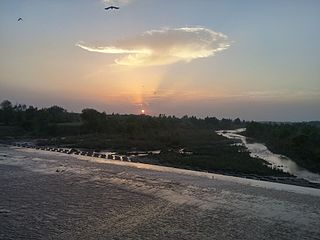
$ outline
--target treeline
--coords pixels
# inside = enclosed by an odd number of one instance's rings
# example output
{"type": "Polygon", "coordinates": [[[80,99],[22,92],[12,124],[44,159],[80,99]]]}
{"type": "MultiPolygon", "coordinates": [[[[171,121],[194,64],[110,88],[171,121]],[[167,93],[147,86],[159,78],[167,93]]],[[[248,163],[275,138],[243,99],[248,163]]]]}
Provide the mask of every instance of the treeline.
{"type": "Polygon", "coordinates": [[[312,124],[308,123],[281,123],[262,123],[252,122],[247,125],[246,135],[264,143],[274,152],[285,155],[293,159],[299,165],[311,171],[320,173],[320,128],[313,122],[312,124]]]}
{"type": "Polygon", "coordinates": [[[6,100],[0,104],[0,124],[4,130],[3,126],[8,127],[16,127],[15,135],[22,135],[27,133],[37,135],[50,134],[54,134],[55,130],[55,125],[66,123],[79,122],[80,118],[79,114],[75,113],[69,113],[64,109],[58,106],[54,106],[47,108],[38,109],[38,108],[32,106],[28,106],[28,107],[24,104],[17,104],[13,105],[10,101],[6,100]]]}
{"type": "Polygon", "coordinates": [[[158,130],[173,130],[179,128],[190,129],[194,128],[209,129],[217,129],[236,128],[245,125],[240,119],[230,120],[232,119],[224,119],[220,120],[214,117],[209,117],[202,119],[186,116],[179,118],[172,116],[167,116],[162,114],[157,117],[144,115],[130,115],[108,114],[104,112],[100,112],[94,109],[85,109],[80,113],[72,113],[58,106],[51,106],[53,107],[39,109],[35,107],[22,104],[17,104],[13,105],[10,101],[6,100],[0,104],[0,125],[4,126],[19,127],[19,135],[28,134],[32,136],[61,136],[102,133],[112,133],[123,134],[131,136],[147,132],[152,132],[156,134],[158,130]]]}
{"type": "Polygon", "coordinates": [[[232,120],[230,119],[222,119],[220,120],[214,117],[207,117],[203,119],[197,118],[193,116],[190,117],[186,116],[180,118],[173,116],[167,116],[161,113],[159,116],[137,115],[126,115],[112,114],[108,115],[103,112],[101,113],[93,109],[84,109],[80,115],[84,125],[83,125],[85,132],[98,132],[113,133],[111,132],[125,133],[129,135],[133,135],[148,131],[156,132],[160,130],[172,130],[180,128],[185,129],[215,129],[238,128],[246,124],[239,119],[232,120]]]}

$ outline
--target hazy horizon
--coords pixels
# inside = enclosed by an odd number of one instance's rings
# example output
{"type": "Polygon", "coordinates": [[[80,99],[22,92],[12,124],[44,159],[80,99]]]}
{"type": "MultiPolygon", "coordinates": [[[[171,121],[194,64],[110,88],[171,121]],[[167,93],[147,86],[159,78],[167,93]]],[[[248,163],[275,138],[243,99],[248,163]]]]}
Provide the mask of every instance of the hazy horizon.
{"type": "Polygon", "coordinates": [[[246,120],[269,121],[305,121],[320,120],[320,27],[320,2],[316,0],[299,1],[295,0],[271,1],[259,2],[251,0],[241,1],[226,0],[222,1],[192,0],[185,1],[125,0],[72,0],[68,1],[30,0],[26,1],[12,0],[0,1],[0,101],[7,99],[14,103],[23,103],[40,107],[58,105],[70,111],[78,112],[85,108],[93,108],[110,113],[128,113],[139,114],[142,108],[146,110],[146,114],[155,115],[163,114],[181,116],[185,115],[202,117],[213,116],[220,118],[240,118],[246,120]],[[120,10],[107,11],[103,8],[112,4],[120,6],[120,10]],[[21,17],[24,21],[16,21],[21,17]]]}

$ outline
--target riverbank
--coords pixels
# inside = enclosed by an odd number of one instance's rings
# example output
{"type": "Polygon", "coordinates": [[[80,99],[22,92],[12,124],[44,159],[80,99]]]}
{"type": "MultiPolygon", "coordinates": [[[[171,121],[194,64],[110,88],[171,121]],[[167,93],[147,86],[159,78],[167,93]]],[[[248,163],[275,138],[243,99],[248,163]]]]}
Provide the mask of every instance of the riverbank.
{"type": "Polygon", "coordinates": [[[218,134],[226,138],[235,140],[239,142],[238,144],[245,147],[249,152],[251,156],[262,159],[268,163],[272,168],[275,168],[291,174],[295,176],[300,179],[304,179],[310,182],[320,184],[320,175],[309,171],[299,166],[293,161],[289,158],[283,155],[276,154],[270,151],[264,144],[255,142],[251,137],[248,142],[247,136],[242,135],[246,129],[242,128],[243,129],[231,130],[225,130],[217,131],[218,134]]]}
{"type": "Polygon", "coordinates": [[[290,158],[298,165],[308,170],[309,171],[320,175],[320,150],[319,146],[320,142],[320,129],[318,125],[314,125],[310,123],[263,123],[253,122],[247,124],[246,131],[242,134],[255,139],[256,142],[261,142],[269,148],[272,152],[284,155],[290,158]]]}
{"type": "Polygon", "coordinates": [[[293,176],[262,176],[255,174],[246,174],[237,172],[227,171],[203,171],[202,169],[191,167],[187,165],[176,165],[169,162],[165,162],[161,161],[154,156],[146,154],[144,156],[130,155],[132,156],[118,155],[115,153],[106,154],[102,152],[87,151],[83,151],[78,149],[67,149],[52,147],[39,147],[31,145],[25,144],[15,144],[13,145],[7,145],[20,148],[33,149],[39,151],[54,152],[61,153],[69,155],[84,156],[95,158],[110,160],[140,163],[150,164],[169,167],[205,172],[225,175],[226,176],[231,176],[262,181],[266,181],[270,182],[286,184],[299,186],[320,189],[320,184],[311,182],[304,179],[293,176]]]}
{"type": "Polygon", "coordinates": [[[250,156],[244,147],[236,145],[236,141],[227,139],[218,135],[212,130],[200,128],[178,128],[171,131],[168,130],[156,133],[144,134],[141,133],[132,137],[127,137],[120,134],[109,135],[105,134],[96,134],[76,136],[67,136],[59,138],[35,139],[28,139],[18,138],[10,140],[13,143],[18,142],[44,148],[57,148],[76,149],[79,151],[95,152],[109,154],[112,152],[129,157],[142,154],[147,155],[147,159],[152,159],[160,165],[172,166],[197,170],[212,172],[218,171],[239,173],[244,174],[253,174],[261,176],[268,176],[289,177],[290,174],[266,166],[266,162],[258,158],[250,156]],[[174,139],[179,139],[179,141],[174,141],[174,139]]]}
{"type": "MultiPolygon", "coordinates": [[[[266,181],[270,182],[286,184],[300,186],[305,187],[309,187],[313,188],[320,189],[320,185],[319,183],[311,182],[302,178],[298,178],[295,176],[262,176],[255,174],[245,174],[237,172],[228,171],[203,171],[205,172],[220,174],[227,176],[231,176],[243,178],[247,179],[251,179],[261,181],[266,181]]],[[[151,157],[136,157],[131,160],[133,162],[151,164],[170,167],[179,168],[198,171],[202,171],[204,170],[192,168],[188,167],[190,166],[185,166],[163,163],[162,163],[155,159],[151,157]]]]}

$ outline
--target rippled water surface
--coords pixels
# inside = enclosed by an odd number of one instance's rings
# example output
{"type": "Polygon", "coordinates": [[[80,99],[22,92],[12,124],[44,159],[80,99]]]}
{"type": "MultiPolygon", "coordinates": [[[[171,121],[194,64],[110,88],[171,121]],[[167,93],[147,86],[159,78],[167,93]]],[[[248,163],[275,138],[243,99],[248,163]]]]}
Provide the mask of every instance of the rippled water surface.
{"type": "Polygon", "coordinates": [[[60,239],[64,240],[83,239],[198,239],[224,239],[228,240],[239,239],[291,240],[296,239],[320,239],[320,190],[316,189],[254,180],[145,164],[125,162],[74,155],[3,146],[0,145],[0,239],[60,239]]]}

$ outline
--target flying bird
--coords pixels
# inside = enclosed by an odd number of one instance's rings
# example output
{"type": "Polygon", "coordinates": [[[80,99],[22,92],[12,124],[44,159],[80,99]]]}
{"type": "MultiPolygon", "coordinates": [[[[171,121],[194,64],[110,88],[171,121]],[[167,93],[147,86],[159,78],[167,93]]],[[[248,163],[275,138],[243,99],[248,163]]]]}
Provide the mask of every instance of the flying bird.
{"type": "Polygon", "coordinates": [[[20,19],[19,17],[17,21],[20,22],[18,21],[23,21],[23,20],[20,16],[20,19]]]}
{"type": "Polygon", "coordinates": [[[108,6],[110,7],[106,7],[105,10],[114,10],[112,9],[117,10],[121,8],[114,6],[108,6]]]}

